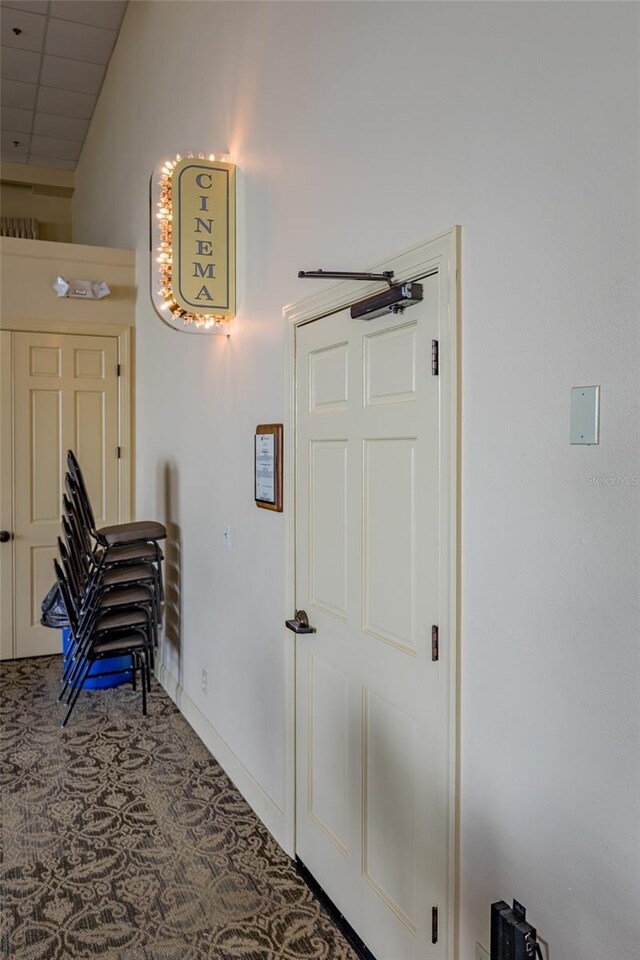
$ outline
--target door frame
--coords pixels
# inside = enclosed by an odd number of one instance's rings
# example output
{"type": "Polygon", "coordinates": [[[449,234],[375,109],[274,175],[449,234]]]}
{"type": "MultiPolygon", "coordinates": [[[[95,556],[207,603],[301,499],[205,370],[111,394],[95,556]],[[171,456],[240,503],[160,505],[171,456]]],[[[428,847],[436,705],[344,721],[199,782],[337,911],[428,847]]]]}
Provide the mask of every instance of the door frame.
{"type": "MultiPolygon", "coordinates": [[[[134,519],[134,482],[135,478],[134,437],[134,326],[122,324],[75,321],[51,321],[26,318],[0,319],[0,376],[5,383],[5,376],[12,385],[11,394],[13,399],[13,333],[26,332],[59,335],[104,336],[117,339],[117,353],[120,370],[118,380],[118,442],[121,449],[118,473],[118,523],[134,519]]],[[[0,660],[12,659],[15,655],[15,644],[13,611],[15,602],[13,576],[14,560],[12,547],[11,555],[7,561],[8,550],[3,549],[0,558],[0,660]]],[[[13,463],[13,405],[6,405],[0,413],[0,458],[5,462],[13,463]]],[[[13,529],[13,475],[8,485],[0,483],[0,526],[13,529]]]]}
{"type": "MultiPolygon", "coordinates": [[[[460,692],[459,656],[460,638],[460,384],[461,362],[460,339],[460,272],[461,228],[456,226],[426,241],[371,266],[371,272],[393,270],[395,281],[413,281],[437,272],[445,279],[440,288],[447,320],[440,330],[440,356],[447,358],[440,368],[441,429],[440,442],[440,510],[442,536],[440,541],[441,605],[440,642],[450,643],[448,767],[449,824],[448,837],[448,922],[450,942],[454,945],[454,958],[458,957],[459,817],[459,714],[460,692]]],[[[288,328],[285,343],[285,427],[284,462],[286,576],[283,620],[292,616],[296,606],[296,528],[295,505],[296,464],[296,336],[298,327],[337,313],[357,301],[382,289],[381,284],[346,280],[328,287],[283,309],[288,328]]],[[[295,856],[296,844],[295,802],[296,796],[296,647],[295,636],[285,629],[285,668],[286,710],[284,846],[289,855],[295,856]]]]}

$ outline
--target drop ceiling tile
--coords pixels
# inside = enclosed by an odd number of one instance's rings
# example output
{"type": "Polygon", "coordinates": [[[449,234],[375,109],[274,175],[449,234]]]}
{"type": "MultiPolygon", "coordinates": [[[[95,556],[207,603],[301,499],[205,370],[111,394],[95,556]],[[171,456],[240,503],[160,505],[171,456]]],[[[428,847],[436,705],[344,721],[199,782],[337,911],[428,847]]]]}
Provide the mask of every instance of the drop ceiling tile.
{"type": "Polygon", "coordinates": [[[110,57],[117,36],[117,32],[88,25],[50,18],[45,47],[45,52],[59,57],[65,57],[95,63],[106,64],[110,57]]]}
{"type": "Polygon", "coordinates": [[[31,109],[35,106],[37,87],[35,84],[31,84],[5,79],[0,86],[0,96],[2,105],[16,108],[31,109]]]}
{"type": "Polygon", "coordinates": [[[105,70],[103,65],[53,56],[44,55],[41,76],[41,84],[48,86],[68,90],[97,95],[100,90],[105,70]]]}
{"type": "Polygon", "coordinates": [[[57,18],[114,30],[118,29],[122,20],[127,4],[127,0],[54,0],[51,4],[51,16],[57,18]]]}
{"type": "Polygon", "coordinates": [[[89,120],[55,115],[48,113],[36,113],[33,128],[34,134],[68,140],[83,141],[88,129],[89,120]]]}
{"type": "Polygon", "coordinates": [[[16,162],[55,166],[65,169],[75,169],[116,40],[129,0],[0,0],[1,75],[3,79],[0,89],[2,108],[0,118],[4,159],[16,162]]]}
{"type": "Polygon", "coordinates": [[[32,153],[29,157],[29,164],[39,166],[60,169],[74,170],[76,166],[76,161],[53,157],[45,157],[37,156],[32,153]]]}
{"type": "Polygon", "coordinates": [[[31,138],[30,134],[9,131],[3,129],[1,135],[2,152],[11,155],[25,155],[29,153],[29,147],[31,138]]]}
{"type": "Polygon", "coordinates": [[[62,159],[75,160],[79,157],[82,147],[82,143],[73,141],[35,135],[31,138],[31,152],[35,155],[46,157],[56,157],[62,159]]]}
{"type": "Polygon", "coordinates": [[[30,133],[33,121],[33,111],[25,109],[7,107],[3,106],[0,112],[0,127],[5,130],[11,130],[23,133],[30,133]]]}
{"type": "Polygon", "coordinates": [[[50,113],[60,116],[73,117],[85,119],[91,119],[96,100],[95,96],[79,92],[56,89],[42,85],[39,89],[37,104],[37,112],[50,113]]]}
{"type": "Polygon", "coordinates": [[[28,160],[27,155],[13,155],[2,151],[0,155],[1,162],[19,163],[26,164],[28,160]]]}
{"type": "Polygon", "coordinates": [[[7,10],[3,7],[0,28],[1,41],[3,46],[39,52],[42,50],[45,30],[46,17],[14,10],[7,10]],[[19,35],[14,34],[14,30],[20,30],[19,35]]]}
{"type": "Polygon", "coordinates": [[[2,46],[1,51],[1,78],[31,83],[37,83],[40,67],[40,57],[39,53],[2,46]]]}
{"type": "Polygon", "coordinates": [[[2,0],[2,7],[9,7],[9,8],[32,13],[45,15],[48,11],[48,0],[2,0]]]}

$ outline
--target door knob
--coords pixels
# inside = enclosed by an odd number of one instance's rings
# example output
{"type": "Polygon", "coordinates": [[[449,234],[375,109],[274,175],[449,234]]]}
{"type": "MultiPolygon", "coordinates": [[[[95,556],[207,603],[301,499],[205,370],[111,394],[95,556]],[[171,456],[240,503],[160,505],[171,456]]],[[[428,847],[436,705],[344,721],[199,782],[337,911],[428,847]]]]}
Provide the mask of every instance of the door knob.
{"type": "Polygon", "coordinates": [[[285,626],[290,630],[297,634],[304,634],[315,633],[316,629],[310,626],[308,620],[308,616],[304,610],[297,610],[294,619],[285,621],[285,626]]]}
{"type": "Polygon", "coordinates": [[[10,540],[11,540],[12,536],[10,532],[6,530],[1,530],[0,533],[0,542],[4,543],[10,540]]]}

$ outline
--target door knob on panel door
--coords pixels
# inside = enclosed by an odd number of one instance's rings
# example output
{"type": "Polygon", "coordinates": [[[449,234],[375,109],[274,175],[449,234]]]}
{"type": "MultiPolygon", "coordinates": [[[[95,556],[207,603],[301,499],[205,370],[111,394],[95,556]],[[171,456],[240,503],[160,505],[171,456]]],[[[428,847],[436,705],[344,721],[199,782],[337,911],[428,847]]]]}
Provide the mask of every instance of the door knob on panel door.
{"type": "Polygon", "coordinates": [[[308,620],[308,616],[304,610],[297,610],[294,619],[285,621],[285,626],[290,630],[298,634],[304,634],[315,633],[316,629],[310,626],[308,620]]]}
{"type": "Polygon", "coordinates": [[[0,533],[0,542],[4,543],[12,539],[12,536],[10,532],[6,530],[1,530],[0,533]]]}

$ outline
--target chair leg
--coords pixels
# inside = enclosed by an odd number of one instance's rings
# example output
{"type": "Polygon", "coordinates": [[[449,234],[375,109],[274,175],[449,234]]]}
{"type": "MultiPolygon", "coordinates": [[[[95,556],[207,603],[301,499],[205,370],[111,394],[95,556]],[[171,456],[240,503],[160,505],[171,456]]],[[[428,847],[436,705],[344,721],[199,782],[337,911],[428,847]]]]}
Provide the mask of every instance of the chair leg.
{"type": "Polygon", "coordinates": [[[162,569],[162,562],[159,545],[156,542],[156,571],[159,589],[158,594],[160,602],[164,602],[164,589],[162,569]]]}
{"type": "Polygon", "coordinates": [[[144,672],[143,676],[146,678],[147,689],[150,694],[151,690],[151,667],[154,662],[154,649],[152,629],[150,624],[147,633],[147,643],[143,660],[144,668],[144,672]]]}
{"type": "Polygon", "coordinates": [[[83,671],[85,667],[85,663],[82,657],[78,657],[73,669],[66,681],[66,685],[68,688],[68,693],[66,699],[67,705],[71,700],[74,692],[84,681],[86,674],[81,677],[83,671]]]}
{"type": "Polygon", "coordinates": [[[75,663],[75,655],[77,651],[77,645],[74,639],[72,647],[70,647],[67,659],[64,663],[63,675],[62,678],[62,685],[57,700],[58,704],[62,701],[67,688],[69,684],[75,663]]]}
{"type": "Polygon", "coordinates": [[[152,609],[152,631],[153,635],[152,640],[152,645],[154,649],[158,647],[158,639],[159,641],[158,632],[158,621],[155,615],[155,611],[152,609]]]}
{"type": "MultiPolygon", "coordinates": [[[[145,662],[146,658],[142,655],[136,655],[136,660],[139,660],[141,673],[142,704],[143,717],[147,715],[147,686],[145,680],[145,662]]],[[[136,664],[134,664],[134,669],[135,671],[136,664]]]]}
{"type": "Polygon", "coordinates": [[[92,661],[88,659],[77,681],[77,685],[72,691],[68,701],[68,709],[60,727],[64,728],[74,708],[83,687],[83,683],[87,676],[91,667],[92,661]]]}
{"type": "Polygon", "coordinates": [[[162,581],[159,569],[156,569],[155,574],[154,585],[155,614],[156,622],[160,622],[161,614],[161,604],[163,601],[162,581]]]}
{"type": "MultiPolygon", "coordinates": [[[[71,683],[72,689],[78,677],[78,671],[82,669],[84,663],[84,659],[88,649],[86,642],[77,640],[70,663],[70,668],[63,677],[64,683],[59,696],[59,702],[63,697],[66,689],[71,683]]],[[[70,694],[67,700],[69,703],[70,694]]]]}

